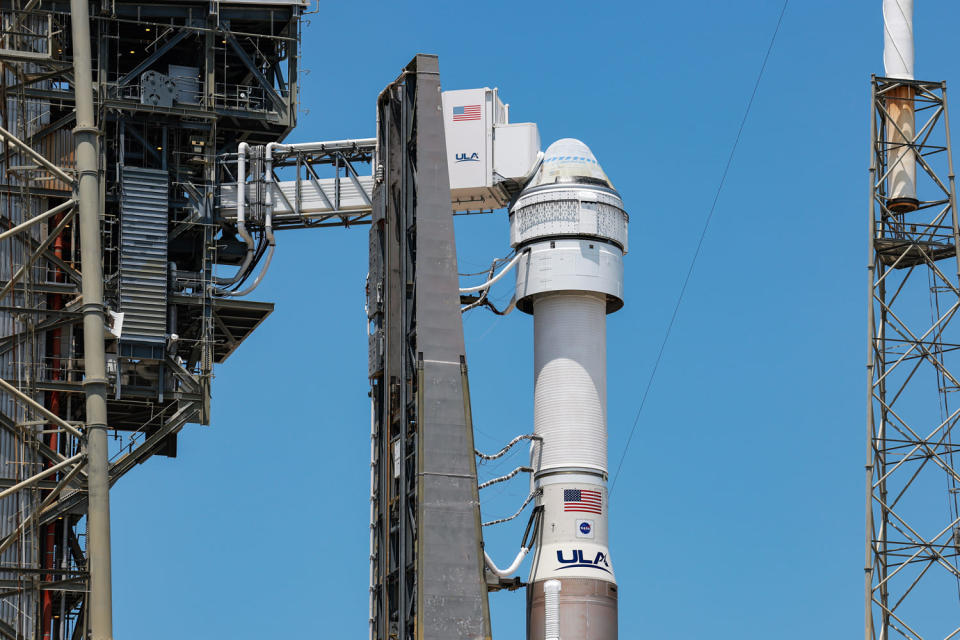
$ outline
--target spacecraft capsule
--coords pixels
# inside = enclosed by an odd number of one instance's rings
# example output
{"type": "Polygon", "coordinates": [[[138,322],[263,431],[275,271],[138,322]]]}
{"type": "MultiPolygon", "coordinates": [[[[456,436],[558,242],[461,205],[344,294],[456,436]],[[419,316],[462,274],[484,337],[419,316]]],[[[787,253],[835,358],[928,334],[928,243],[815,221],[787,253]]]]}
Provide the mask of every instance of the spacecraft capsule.
{"type": "Polygon", "coordinates": [[[511,244],[518,252],[527,250],[517,266],[516,297],[518,309],[534,315],[535,353],[534,430],[541,438],[531,449],[531,461],[542,514],[527,593],[527,640],[552,640],[555,628],[563,640],[617,640],[617,588],[608,540],[606,365],[606,315],[623,306],[623,256],[627,249],[627,216],[621,198],[588,147],[577,139],[561,139],[548,147],[539,170],[510,210],[511,244]]]}

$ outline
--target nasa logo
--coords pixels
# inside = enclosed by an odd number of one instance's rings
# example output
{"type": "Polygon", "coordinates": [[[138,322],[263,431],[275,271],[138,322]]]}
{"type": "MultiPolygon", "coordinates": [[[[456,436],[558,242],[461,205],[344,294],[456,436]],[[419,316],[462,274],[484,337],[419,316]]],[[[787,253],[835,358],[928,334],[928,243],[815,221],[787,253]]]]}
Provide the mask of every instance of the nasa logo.
{"type": "Polygon", "coordinates": [[[456,153],[456,163],[467,162],[479,162],[479,156],[477,152],[474,152],[470,154],[464,153],[456,153]]]}
{"type": "Polygon", "coordinates": [[[591,526],[589,522],[585,521],[580,523],[579,529],[583,535],[589,535],[591,531],[591,526]]]}
{"type": "Polygon", "coordinates": [[[557,559],[563,566],[558,567],[558,570],[578,567],[583,568],[589,568],[601,570],[605,572],[610,573],[607,557],[603,552],[597,552],[596,556],[592,562],[584,558],[584,553],[582,549],[573,549],[569,559],[565,558],[563,550],[557,550],[557,559]]]}

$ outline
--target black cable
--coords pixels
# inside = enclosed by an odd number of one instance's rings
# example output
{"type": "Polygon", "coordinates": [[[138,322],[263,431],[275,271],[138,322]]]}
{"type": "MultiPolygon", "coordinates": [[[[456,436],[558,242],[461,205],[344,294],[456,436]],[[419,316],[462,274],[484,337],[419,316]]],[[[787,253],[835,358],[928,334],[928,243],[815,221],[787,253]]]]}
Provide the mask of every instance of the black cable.
{"type": "Polygon", "coordinates": [[[626,443],[610,488],[609,493],[613,492],[640,418],[657,371],[661,361],[685,293],[701,250],[709,226],[713,216],[753,103],[782,22],[789,0],[785,0],[755,83],[723,172],[712,204],[700,235],[698,243],[688,269],[647,384],[629,436],[626,443]]]}

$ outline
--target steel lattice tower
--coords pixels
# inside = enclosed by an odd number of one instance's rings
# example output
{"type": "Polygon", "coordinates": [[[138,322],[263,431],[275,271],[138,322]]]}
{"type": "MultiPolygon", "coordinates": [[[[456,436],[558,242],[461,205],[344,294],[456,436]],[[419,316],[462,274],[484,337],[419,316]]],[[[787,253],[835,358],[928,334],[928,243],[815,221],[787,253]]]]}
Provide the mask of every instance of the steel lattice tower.
{"type": "Polygon", "coordinates": [[[956,249],[959,238],[945,83],[874,77],[872,84],[872,116],[869,218],[870,276],[866,493],[865,636],[868,640],[894,638],[960,638],[957,612],[960,584],[958,565],[958,470],[953,433],[960,415],[956,393],[960,388],[960,319],[960,261],[956,249]],[[916,156],[918,201],[907,203],[891,197],[891,173],[916,156]],[[900,129],[895,113],[913,107],[917,121],[913,131],[900,129]]]}

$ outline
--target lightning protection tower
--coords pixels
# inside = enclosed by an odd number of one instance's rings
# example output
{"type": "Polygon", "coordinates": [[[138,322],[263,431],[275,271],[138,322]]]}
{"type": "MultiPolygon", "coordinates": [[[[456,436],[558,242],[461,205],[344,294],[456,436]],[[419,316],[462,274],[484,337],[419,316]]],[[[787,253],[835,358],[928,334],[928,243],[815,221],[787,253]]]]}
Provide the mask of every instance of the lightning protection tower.
{"type": "Polygon", "coordinates": [[[959,240],[945,83],[875,76],[872,81],[872,121],[869,214],[869,322],[866,495],[865,636],[867,640],[895,638],[960,638],[957,613],[960,584],[958,565],[958,492],[960,486],[953,437],[960,414],[956,393],[960,388],[960,339],[957,314],[960,309],[960,263],[956,250],[959,240]]]}

